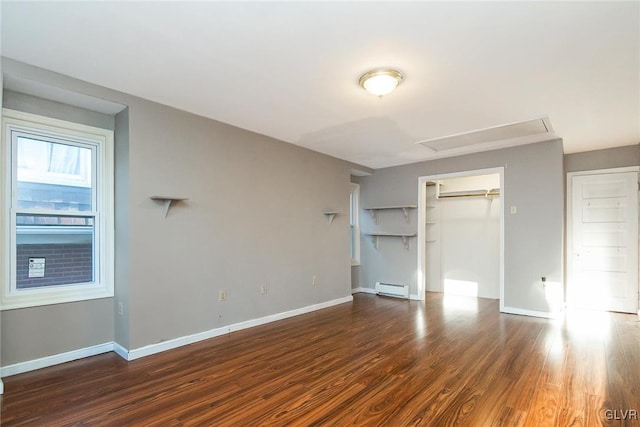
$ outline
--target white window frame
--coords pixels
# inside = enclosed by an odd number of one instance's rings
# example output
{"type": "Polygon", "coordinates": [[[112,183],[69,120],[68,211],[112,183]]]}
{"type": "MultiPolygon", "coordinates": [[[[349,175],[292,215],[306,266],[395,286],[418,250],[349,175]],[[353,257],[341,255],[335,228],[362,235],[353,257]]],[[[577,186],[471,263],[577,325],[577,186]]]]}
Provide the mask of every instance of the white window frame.
{"type": "Polygon", "coordinates": [[[4,310],[110,297],[114,296],[114,144],[113,131],[7,109],[2,110],[2,146],[0,152],[1,167],[0,186],[0,263],[0,277],[3,283],[0,287],[0,309],[4,310]],[[74,144],[93,147],[95,155],[95,167],[92,172],[95,184],[94,206],[92,211],[66,212],[61,210],[60,215],[87,216],[94,216],[94,281],[87,283],[24,289],[17,289],[16,284],[16,213],[51,214],[40,210],[16,209],[13,185],[16,179],[16,155],[13,145],[12,136],[13,132],[37,134],[73,142],[74,144]]]}
{"type": "Polygon", "coordinates": [[[360,266],[360,207],[359,209],[360,201],[360,185],[356,183],[350,183],[350,231],[354,237],[353,240],[353,246],[352,251],[354,256],[351,257],[351,266],[360,266]]]}

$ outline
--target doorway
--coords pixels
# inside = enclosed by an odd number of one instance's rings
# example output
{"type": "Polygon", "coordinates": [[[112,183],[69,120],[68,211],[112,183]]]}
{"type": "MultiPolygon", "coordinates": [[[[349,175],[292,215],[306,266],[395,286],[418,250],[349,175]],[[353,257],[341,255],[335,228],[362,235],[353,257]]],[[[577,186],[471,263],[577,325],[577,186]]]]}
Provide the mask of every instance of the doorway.
{"type": "Polygon", "coordinates": [[[567,255],[567,301],[569,305],[600,310],[633,313],[638,312],[638,167],[571,173],[567,177],[568,200],[567,229],[568,242],[567,255]]]}
{"type": "Polygon", "coordinates": [[[497,299],[502,303],[504,290],[504,209],[503,205],[504,173],[502,167],[423,177],[419,179],[418,269],[419,273],[418,294],[424,297],[424,291],[497,299]]]}

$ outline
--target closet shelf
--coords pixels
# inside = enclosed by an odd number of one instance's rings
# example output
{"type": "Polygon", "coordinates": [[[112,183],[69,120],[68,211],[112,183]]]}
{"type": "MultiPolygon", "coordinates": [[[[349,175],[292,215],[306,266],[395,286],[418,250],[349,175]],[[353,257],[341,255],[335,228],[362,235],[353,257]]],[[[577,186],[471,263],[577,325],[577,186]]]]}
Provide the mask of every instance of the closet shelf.
{"type": "Polygon", "coordinates": [[[364,233],[372,238],[372,243],[377,250],[379,246],[379,240],[378,242],[379,237],[399,237],[402,239],[405,249],[409,250],[409,238],[415,237],[417,233],[398,233],[378,232],[373,233],[364,233]]]}
{"type": "Polygon", "coordinates": [[[451,198],[474,197],[485,197],[500,196],[500,188],[491,188],[493,189],[485,190],[464,191],[460,192],[439,192],[437,195],[437,199],[451,198]]]}
{"type": "Polygon", "coordinates": [[[372,207],[365,208],[365,210],[377,210],[398,209],[413,209],[417,208],[417,205],[392,205],[388,206],[384,206],[372,207]]]}
{"type": "Polygon", "coordinates": [[[374,220],[377,225],[377,212],[380,210],[391,210],[395,209],[402,210],[404,216],[407,223],[409,223],[409,209],[416,209],[418,205],[391,205],[387,206],[369,207],[364,209],[370,211],[371,216],[374,220]]]}
{"type": "Polygon", "coordinates": [[[184,197],[166,196],[160,196],[156,195],[154,196],[150,196],[150,199],[155,201],[159,201],[163,203],[163,209],[164,217],[166,218],[170,207],[171,207],[172,203],[177,202],[189,200],[189,199],[184,197]]]}

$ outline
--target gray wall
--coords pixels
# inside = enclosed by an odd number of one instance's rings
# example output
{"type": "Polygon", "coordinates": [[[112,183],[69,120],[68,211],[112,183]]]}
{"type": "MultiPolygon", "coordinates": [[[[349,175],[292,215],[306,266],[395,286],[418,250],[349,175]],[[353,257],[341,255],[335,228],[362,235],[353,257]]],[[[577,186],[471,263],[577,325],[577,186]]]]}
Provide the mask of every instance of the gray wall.
{"type": "MultiPolygon", "coordinates": [[[[562,282],[563,224],[564,208],[563,163],[562,140],[556,140],[464,156],[448,158],[377,170],[373,175],[360,178],[361,190],[361,207],[412,204],[418,204],[418,177],[497,167],[505,167],[505,182],[502,199],[507,211],[505,218],[505,286],[504,305],[508,307],[545,312],[550,310],[540,278],[545,275],[550,282],[562,282]],[[510,206],[517,206],[517,215],[508,214],[510,206]]],[[[417,290],[417,252],[416,239],[412,239],[409,250],[405,249],[400,239],[380,239],[380,250],[374,249],[368,237],[363,235],[361,244],[362,252],[362,263],[360,271],[360,286],[372,288],[377,280],[409,284],[414,295],[417,290]]],[[[417,232],[417,212],[411,212],[409,225],[399,213],[381,211],[376,225],[365,212],[361,212],[362,232],[381,231],[417,232]]]]}
{"type": "MultiPolygon", "coordinates": [[[[66,90],[116,102],[129,107],[115,117],[116,159],[116,298],[107,300],[104,312],[99,311],[115,341],[126,348],[132,349],[238,322],[349,296],[350,278],[348,205],[350,163],[211,120],[14,61],[5,58],[5,73],[66,90]],[[153,195],[189,196],[188,201],[174,205],[165,219],[160,204],[149,199],[153,195]],[[326,209],[343,212],[329,225],[323,213],[326,209]],[[218,302],[219,289],[227,289],[228,301],[218,302]],[[268,294],[260,294],[260,283],[268,283],[268,294]],[[312,275],[318,275],[319,285],[312,286],[312,275]],[[123,315],[118,314],[118,302],[123,303],[123,315]]],[[[37,331],[19,324],[19,312],[2,312],[3,326],[12,329],[14,335],[3,340],[3,365],[86,346],[62,328],[52,331],[42,347],[32,348],[13,337],[26,336],[35,342],[43,338],[37,331]],[[52,352],[48,340],[58,342],[52,352]]],[[[69,321],[78,315],[76,310],[60,306],[31,310],[33,323],[48,323],[67,313],[69,321]]],[[[88,324],[88,328],[94,330],[97,342],[103,338],[102,325],[88,324]]]]}
{"type": "Polygon", "coordinates": [[[114,130],[115,125],[113,116],[80,108],[66,104],[28,95],[10,90],[4,90],[3,103],[3,107],[15,110],[57,119],[73,122],[105,129],[114,130]]]}
{"type": "Polygon", "coordinates": [[[3,366],[100,344],[107,343],[113,341],[113,320],[112,299],[110,298],[12,310],[2,312],[2,360],[3,366]]]}
{"type": "Polygon", "coordinates": [[[349,170],[346,162],[230,126],[139,99],[130,99],[129,104],[129,171],[130,287],[129,291],[130,347],[134,348],[201,331],[351,295],[348,215],[340,215],[329,225],[322,212],[329,210],[348,213],[349,185],[349,170]],[[156,194],[189,197],[187,202],[177,204],[164,219],[161,207],[148,197],[156,194]],[[218,302],[218,292],[226,288],[228,301],[218,302]],[[260,283],[267,283],[269,290],[267,294],[260,294],[260,283]],[[320,285],[312,286],[312,275],[318,275],[320,285]]]}
{"type": "Polygon", "coordinates": [[[115,160],[116,168],[114,178],[115,200],[115,252],[114,256],[115,268],[115,288],[114,293],[116,302],[113,307],[115,321],[114,326],[114,341],[125,348],[130,348],[129,331],[130,319],[129,315],[130,263],[130,236],[129,217],[130,213],[129,170],[129,110],[127,108],[116,115],[114,136],[115,148],[115,160]],[[121,315],[119,311],[119,305],[123,306],[121,315]]]}
{"type": "Polygon", "coordinates": [[[579,153],[568,154],[564,156],[565,172],[573,172],[623,167],[636,166],[640,165],[640,145],[625,146],[613,148],[579,153]]]}
{"type": "MultiPolygon", "coordinates": [[[[105,298],[91,301],[82,301],[65,304],[2,311],[0,315],[2,322],[1,348],[0,353],[3,366],[113,341],[113,298],[105,298]]],[[[3,90],[3,107],[11,109],[108,129],[114,129],[114,118],[111,116],[7,90],[3,90]]]]}

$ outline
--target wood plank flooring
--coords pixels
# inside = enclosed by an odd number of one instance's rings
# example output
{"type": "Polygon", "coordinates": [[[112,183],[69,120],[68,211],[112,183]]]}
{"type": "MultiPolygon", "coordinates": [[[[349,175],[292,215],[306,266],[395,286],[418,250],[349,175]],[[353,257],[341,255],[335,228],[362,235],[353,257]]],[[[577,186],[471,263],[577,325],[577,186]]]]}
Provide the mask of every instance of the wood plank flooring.
{"type": "Polygon", "coordinates": [[[1,398],[1,425],[63,426],[67,425],[154,426],[279,426],[283,425],[436,426],[462,425],[475,426],[640,426],[640,325],[637,316],[600,312],[567,313],[566,318],[558,321],[499,314],[497,301],[429,293],[425,303],[357,294],[354,302],[219,337],[127,363],[110,353],[28,373],[5,378],[5,393],[1,398]]]}

